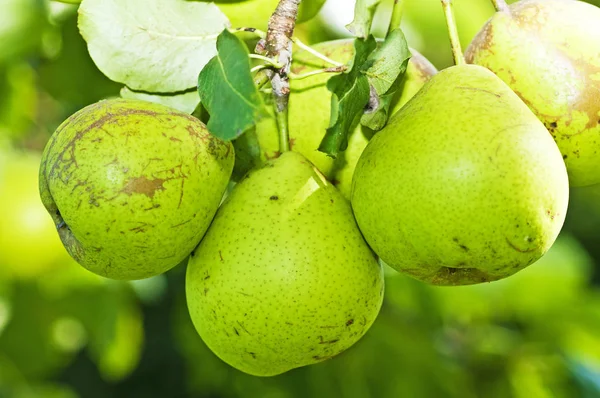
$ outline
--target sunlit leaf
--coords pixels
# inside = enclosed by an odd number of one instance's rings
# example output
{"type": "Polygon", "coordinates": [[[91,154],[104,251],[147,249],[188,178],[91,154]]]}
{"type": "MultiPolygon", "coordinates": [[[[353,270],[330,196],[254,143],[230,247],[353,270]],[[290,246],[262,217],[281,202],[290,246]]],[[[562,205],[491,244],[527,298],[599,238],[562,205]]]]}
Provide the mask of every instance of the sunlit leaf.
{"type": "Polygon", "coordinates": [[[185,90],[195,86],[198,74],[204,66],[216,53],[215,44],[217,35],[230,24],[224,15],[213,3],[188,2],[180,0],[83,0],[79,9],[79,29],[88,44],[89,52],[101,71],[113,80],[122,83],[135,90],[157,93],[165,93],[185,90]]]}

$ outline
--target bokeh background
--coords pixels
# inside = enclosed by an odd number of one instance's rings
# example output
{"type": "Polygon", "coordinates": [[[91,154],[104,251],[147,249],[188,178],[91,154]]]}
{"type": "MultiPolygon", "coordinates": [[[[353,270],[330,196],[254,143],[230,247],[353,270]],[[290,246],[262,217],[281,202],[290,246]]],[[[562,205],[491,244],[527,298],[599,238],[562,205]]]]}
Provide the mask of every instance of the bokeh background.
{"type": "MultiPolygon", "coordinates": [[[[470,287],[434,288],[386,269],[386,295],[381,314],[367,335],[346,353],[324,363],[295,370],[274,378],[257,378],[243,374],[220,361],[205,346],[193,328],[184,301],[184,264],[158,277],[136,282],[118,282],[96,277],[69,259],[38,197],[37,176],[40,153],[53,130],[70,114],[100,99],[118,95],[120,86],[104,77],[95,67],[77,30],[76,6],[43,0],[0,0],[0,398],[193,397],[252,397],[271,398],[306,397],[410,397],[503,398],[600,397],[600,187],[573,189],[565,228],[547,256],[520,273],[503,281],[470,287]]],[[[419,50],[440,69],[453,63],[439,0],[408,0],[403,26],[411,46],[419,50]]],[[[297,35],[311,43],[345,36],[344,25],[352,20],[352,0],[328,0],[318,17],[297,27],[297,35]]],[[[464,47],[494,11],[488,0],[455,0],[455,11],[464,47]]],[[[377,31],[384,33],[392,0],[385,0],[377,17],[377,31]]]]}

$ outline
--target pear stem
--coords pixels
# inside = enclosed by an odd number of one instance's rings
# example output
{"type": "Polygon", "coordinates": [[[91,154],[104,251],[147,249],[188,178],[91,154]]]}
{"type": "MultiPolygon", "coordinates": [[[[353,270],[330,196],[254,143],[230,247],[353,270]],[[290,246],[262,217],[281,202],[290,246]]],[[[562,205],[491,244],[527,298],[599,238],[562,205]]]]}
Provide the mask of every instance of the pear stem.
{"type": "Polygon", "coordinates": [[[276,112],[276,116],[279,133],[279,149],[280,155],[290,150],[289,140],[288,121],[288,108],[287,106],[281,111],[276,112]]]}
{"type": "Polygon", "coordinates": [[[248,54],[249,58],[261,60],[267,63],[267,65],[265,66],[272,67],[278,69],[282,68],[284,65],[280,63],[279,63],[272,59],[259,54],[248,54]]]}
{"type": "MultiPolygon", "coordinates": [[[[289,151],[288,110],[288,104],[290,92],[289,76],[292,59],[292,39],[298,13],[299,4],[303,0],[280,0],[277,6],[269,21],[267,35],[264,44],[265,55],[274,58],[276,63],[283,66],[277,70],[265,70],[270,78],[273,91],[277,124],[279,128],[280,143],[279,144],[281,153],[289,151]]],[[[260,46],[256,47],[263,47],[262,42],[260,46]]]]}
{"type": "Polygon", "coordinates": [[[270,81],[270,79],[268,75],[264,70],[262,67],[254,77],[254,84],[258,87],[256,88],[261,89],[264,85],[270,81]]]}
{"type": "Polygon", "coordinates": [[[466,63],[464,57],[461,47],[457,27],[452,8],[452,0],[441,0],[446,20],[449,35],[454,59],[456,65],[463,65],[466,63]]]}
{"type": "Polygon", "coordinates": [[[296,74],[292,72],[290,72],[289,77],[290,79],[297,80],[304,79],[313,76],[325,73],[340,73],[346,71],[348,67],[345,65],[341,65],[341,66],[326,68],[313,71],[302,74],[296,74]]]}
{"type": "Polygon", "coordinates": [[[509,8],[505,0],[491,0],[496,11],[501,12],[508,12],[509,10],[509,8]]]}
{"type": "Polygon", "coordinates": [[[387,33],[388,36],[394,29],[400,28],[401,22],[403,15],[405,0],[394,0],[393,10],[390,22],[387,33]]]}
{"type": "Polygon", "coordinates": [[[320,53],[309,46],[305,44],[299,39],[296,37],[292,37],[291,39],[294,44],[295,44],[302,49],[310,53],[320,59],[328,63],[337,67],[340,67],[345,65],[329,58],[323,54],[320,53]]]}

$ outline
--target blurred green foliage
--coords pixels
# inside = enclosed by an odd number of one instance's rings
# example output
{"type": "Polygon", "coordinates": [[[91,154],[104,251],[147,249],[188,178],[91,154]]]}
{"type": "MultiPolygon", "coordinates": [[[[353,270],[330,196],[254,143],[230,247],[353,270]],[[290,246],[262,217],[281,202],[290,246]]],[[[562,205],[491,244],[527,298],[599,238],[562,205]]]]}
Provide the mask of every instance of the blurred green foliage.
{"type": "MultiPolygon", "coordinates": [[[[250,377],[226,365],[207,349],[195,331],[187,313],[184,294],[185,264],[159,277],[131,283],[111,281],[92,275],[64,256],[48,253],[43,256],[56,259],[50,267],[21,271],[29,262],[25,260],[16,265],[8,259],[9,248],[0,248],[0,398],[201,397],[257,397],[266,398],[319,397],[377,398],[394,397],[519,398],[600,397],[600,186],[573,189],[565,228],[556,244],[542,260],[511,278],[490,284],[456,288],[430,287],[386,268],[386,297],[380,316],[365,337],[347,352],[329,361],[271,378],[250,377]]],[[[105,78],[94,65],[76,28],[76,6],[39,0],[0,0],[0,199],[16,194],[2,174],[24,153],[36,157],[56,127],[70,114],[88,104],[118,94],[120,86],[105,78]]],[[[404,25],[410,44],[425,54],[440,68],[452,63],[439,0],[409,0],[404,25]]],[[[455,8],[464,46],[493,11],[485,0],[456,0],[455,8]]],[[[297,27],[297,34],[309,43],[340,37],[340,32],[322,16],[297,27]]],[[[24,239],[32,254],[40,250],[42,235],[24,239]]],[[[36,183],[34,175],[23,166],[18,177],[33,188],[36,183]]],[[[9,224],[2,224],[0,233],[15,233],[9,224]]],[[[25,220],[32,212],[12,214],[25,220]]],[[[14,208],[4,208],[3,219],[14,208]]]]}

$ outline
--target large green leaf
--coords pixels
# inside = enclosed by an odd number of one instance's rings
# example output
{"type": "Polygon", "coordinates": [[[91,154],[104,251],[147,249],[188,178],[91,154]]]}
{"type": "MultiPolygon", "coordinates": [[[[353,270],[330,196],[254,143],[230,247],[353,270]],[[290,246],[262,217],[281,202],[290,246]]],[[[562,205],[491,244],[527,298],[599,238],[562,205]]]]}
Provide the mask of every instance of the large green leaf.
{"type": "Polygon", "coordinates": [[[212,3],[187,2],[182,0],[84,0],[79,9],[79,26],[81,34],[87,42],[90,55],[101,71],[114,81],[125,83],[130,89],[157,93],[181,91],[195,86],[198,74],[204,66],[216,53],[215,44],[218,33],[228,26],[229,22],[223,13],[212,3]]]}

